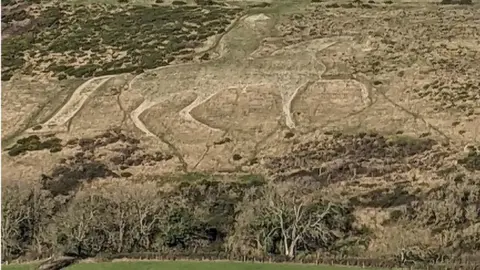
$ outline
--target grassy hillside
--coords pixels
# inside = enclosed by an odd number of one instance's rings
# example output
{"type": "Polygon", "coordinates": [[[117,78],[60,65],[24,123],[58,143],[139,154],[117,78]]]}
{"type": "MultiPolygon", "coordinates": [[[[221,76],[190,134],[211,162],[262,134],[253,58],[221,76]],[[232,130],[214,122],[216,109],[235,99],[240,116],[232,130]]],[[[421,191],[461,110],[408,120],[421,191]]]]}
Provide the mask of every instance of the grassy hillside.
{"type": "MultiPolygon", "coordinates": [[[[357,268],[352,267],[330,266],[307,265],[289,264],[271,264],[253,263],[207,262],[185,262],[181,261],[173,262],[150,262],[145,261],[141,262],[125,262],[103,263],[87,263],[74,265],[68,268],[70,270],[131,270],[154,270],[158,269],[165,270],[222,270],[226,269],[233,270],[315,270],[356,270],[357,268]]],[[[5,270],[28,270],[33,269],[33,265],[13,265],[4,267],[5,270]]]]}
{"type": "MultiPolygon", "coordinates": [[[[454,6],[370,0],[322,1],[276,1],[271,4],[258,2],[238,6],[221,1],[143,1],[151,4],[133,5],[134,0],[86,4],[76,1],[14,0],[2,2],[2,123],[12,144],[2,154],[2,260],[9,262],[42,259],[60,255],[110,260],[123,258],[134,259],[176,258],[247,261],[269,258],[276,262],[294,261],[393,267],[454,265],[456,269],[468,269],[458,264],[480,264],[480,90],[479,9],[470,5],[454,6]],[[350,263],[357,258],[369,258],[370,262],[350,263]]],[[[142,262],[126,263],[79,264],[72,268],[133,268],[137,269],[246,268],[316,267],[287,265],[142,262]]]]}

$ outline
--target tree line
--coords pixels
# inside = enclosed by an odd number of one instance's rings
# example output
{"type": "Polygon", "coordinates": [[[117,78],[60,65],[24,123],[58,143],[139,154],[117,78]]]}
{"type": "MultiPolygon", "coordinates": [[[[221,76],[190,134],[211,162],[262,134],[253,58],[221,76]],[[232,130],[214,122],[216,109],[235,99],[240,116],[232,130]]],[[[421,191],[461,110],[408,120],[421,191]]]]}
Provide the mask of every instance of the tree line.
{"type": "Polygon", "coordinates": [[[221,252],[239,256],[255,256],[282,255],[292,259],[302,254],[321,253],[328,254],[352,254],[368,245],[367,231],[356,226],[352,208],[348,203],[324,200],[299,187],[276,185],[262,181],[229,181],[210,179],[198,181],[182,181],[166,185],[155,182],[103,182],[87,183],[77,190],[66,194],[51,192],[40,184],[12,183],[4,185],[2,189],[2,256],[4,260],[45,258],[56,254],[67,253],[85,257],[93,257],[102,254],[118,254],[146,252],[172,253],[180,251],[199,252],[221,252]]]}

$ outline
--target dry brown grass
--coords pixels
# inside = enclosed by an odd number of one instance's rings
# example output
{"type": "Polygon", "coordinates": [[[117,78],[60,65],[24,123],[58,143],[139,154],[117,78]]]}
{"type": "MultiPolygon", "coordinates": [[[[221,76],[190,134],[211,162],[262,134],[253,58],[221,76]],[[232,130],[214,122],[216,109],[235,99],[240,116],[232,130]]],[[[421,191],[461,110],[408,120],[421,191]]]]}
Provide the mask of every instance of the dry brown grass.
{"type": "MultiPolygon", "coordinates": [[[[399,133],[415,136],[429,135],[439,140],[459,143],[459,147],[478,138],[479,127],[475,101],[464,103],[475,110],[473,115],[464,115],[454,107],[439,110],[436,102],[427,95],[421,97],[413,90],[434,80],[450,80],[454,76],[462,75],[451,70],[450,75],[437,60],[440,54],[434,50],[420,60],[417,52],[425,48],[462,52],[475,49],[468,45],[475,41],[466,29],[475,25],[466,25],[466,20],[477,15],[474,9],[459,10],[422,5],[415,7],[409,6],[402,12],[396,5],[378,9],[374,5],[372,9],[358,8],[314,8],[307,12],[282,17],[278,20],[268,15],[256,16],[243,20],[221,39],[217,47],[211,49],[209,54],[221,57],[199,64],[193,63],[167,67],[139,75],[120,75],[105,79],[99,88],[91,82],[92,94],[74,116],[57,116],[65,126],[66,136],[91,136],[109,128],[120,127],[140,135],[147,130],[146,143],[177,152],[183,168],[205,170],[244,170],[254,163],[256,158],[280,153],[293,144],[318,137],[321,133],[333,130],[352,132],[371,130],[387,134],[399,133]],[[446,37],[448,29],[458,32],[462,39],[453,41],[446,37]],[[429,23],[434,19],[445,28],[432,28],[429,23]],[[438,69],[427,68],[428,63],[438,63],[438,69]],[[241,38],[250,36],[249,44],[239,42],[241,38]],[[216,143],[226,139],[227,143],[216,143]]],[[[4,84],[4,130],[11,135],[17,128],[18,108],[35,112],[37,99],[45,98],[45,94],[29,97],[31,90],[23,88],[17,81],[4,84]],[[12,91],[16,88],[22,88],[26,97],[19,96],[22,91],[12,91]]],[[[472,72],[478,72],[469,64],[474,58],[463,58],[463,67],[472,72]]],[[[29,132],[48,132],[48,127],[43,127],[29,132]]],[[[58,109],[57,103],[49,101],[46,105],[58,109]]],[[[30,119],[33,113],[24,112],[23,119],[30,119]]],[[[471,80],[468,74],[457,80],[471,80]]],[[[61,99],[61,95],[55,94],[55,100],[61,99]]],[[[35,121],[46,120],[44,116],[35,121]]]]}
{"type": "MultiPolygon", "coordinates": [[[[278,182],[290,182],[314,189],[317,196],[334,201],[347,201],[355,206],[358,223],[372,229],[374,236],[367,253],[379,255],[398,254],[402,249],[425,245],[433,248],[454,246],[453,235],[475,240],[474,225],[460,229],[452,225],[442,235],[435,232],[443,227],[424,223],[429,210],[437,215],[461,213],[465,207],[450,194],[461,195],[478,184],[477,154],[473,154],[463,163],[465,145],[479,145],[480,123],[480,70],[478,66],[480,51],[477,47],[479,26],[473,23],[480,18],[479,9],[441,7],[425,4],[371,4],[371,8],[356,6],[334,8],[329,2],[311,5],[309,10],[292,15],[265,14],[242,18],[225,35],[206,41],[211,47],[208,52],[172,65],[136,74],[115,75],[85,81],[85,87],[93,93],[80,105],[67,105],[79,112],[71,116],[59,110],[67,95],[80,81],[34,83],[15,80],[2,84],[3,139],[48,119],[57,110],[63,132],[56,132],[65,145],[70,138],[89,138],[101,144],[106,137],[97,137],[106,130],[117,129],[115,136],[125,136],[140,143],[114,142],[85,148],[76,144],[58,153],[36,151],[15,157],[5,157],[2,169],[5,179],[37,179],[41,173],[49,174],[63,158],[75,156],[77,152],[87,153],[87,159],[72,159],[60,166],[75,167],[74,161],[101,163],[124,180],[157,180],[166,173],[191,172],[259,172],[278,182]],[[439,206],[442,190],[448,193],[452,208],[439,206]],[[150,161],[156,151],[172,155],[168,160],[150,161]],[[117,160],[119,151],[134,151],[124,155],[124,161],[117,160]]],[[[28,129],[29,133],[45,134],[50,128],[42,126],[40,130],[28,129]]],[[[468,216],[468,222],[478,222],[478,218],[468,216]]]]}
{"type": "Polygon", "coordinates": [[[81,80],[74,80],[58,82],[59,81],[39,81],[26,78],[6,82],[2,82],[2,141],[8,144],[8,139],[20,134],[29,127],[33,127],[47,120],[58,110],[74,91],[82,82],[81,80]]]}

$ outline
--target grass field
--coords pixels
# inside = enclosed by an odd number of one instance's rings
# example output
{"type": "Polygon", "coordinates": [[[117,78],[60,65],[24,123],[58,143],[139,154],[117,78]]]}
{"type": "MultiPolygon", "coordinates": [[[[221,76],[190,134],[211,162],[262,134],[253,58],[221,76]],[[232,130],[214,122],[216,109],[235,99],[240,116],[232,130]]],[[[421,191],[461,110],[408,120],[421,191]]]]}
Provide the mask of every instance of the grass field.
{"type": "MultiPolygon", "coordinates": [[[[147,270],[159,269],[166,270],[199,270],[203,269],[214,270],[221,270],[225,269],[234,270],[314,270],[341,270],[348,269],[353,270],[361,268],[333,266],[303,265],[295,264],[278,264],[246,263],[224,262],[173,262],[151,262],[144,261],[142,262],[125,262],[103,263],[92,264],[88,263],[77,264],[70,267],[67,269],[78,270],[114,270],[128,270],[132,269],[147,270]]],[[[35,269],[35,265],[30,265],[25,264],[21,265],[13,265],[1,267],[6,270],[26,270],[35,269]]]]}

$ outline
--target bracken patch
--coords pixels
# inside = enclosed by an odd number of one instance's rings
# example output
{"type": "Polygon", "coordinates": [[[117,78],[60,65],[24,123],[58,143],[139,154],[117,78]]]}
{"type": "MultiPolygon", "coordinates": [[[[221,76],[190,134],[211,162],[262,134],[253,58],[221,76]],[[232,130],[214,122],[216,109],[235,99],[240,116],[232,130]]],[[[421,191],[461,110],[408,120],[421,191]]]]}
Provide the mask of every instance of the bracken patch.
{"type": "Polygon", "coordinates": [[[303,181],[311,181],[326,184],[355,179],[360,176],[373,177],[379,177],[394,172],[406,171],[412,166],[425,169],[434,168],[436,163],[440,162],[445,155],[440,152],[428,157],[422,157],[421,155],[433,149],[437,142],[428,138],[416,138],[404,136],[397,136],[389,138],[375,133],[360,133],[353,135],[346,135],[338,134],[326,135],[323,139],[300,144],[295,146],[292,151],[280,157],[271,157],[266,164],[269,173],[276,179],[282,181],[288,180],[303,181]]]}
{"type": "Polygon", "coordinates": [[[52,153],[61,151],[62,149],[61,139],[54,137],[48,137],[43,140],[37,135],[33,135],[19,139],[11,148],[7,148],[9,156],[17,156],[23,154],[27,152],[32,151],[50,150],[52,153]]]}

